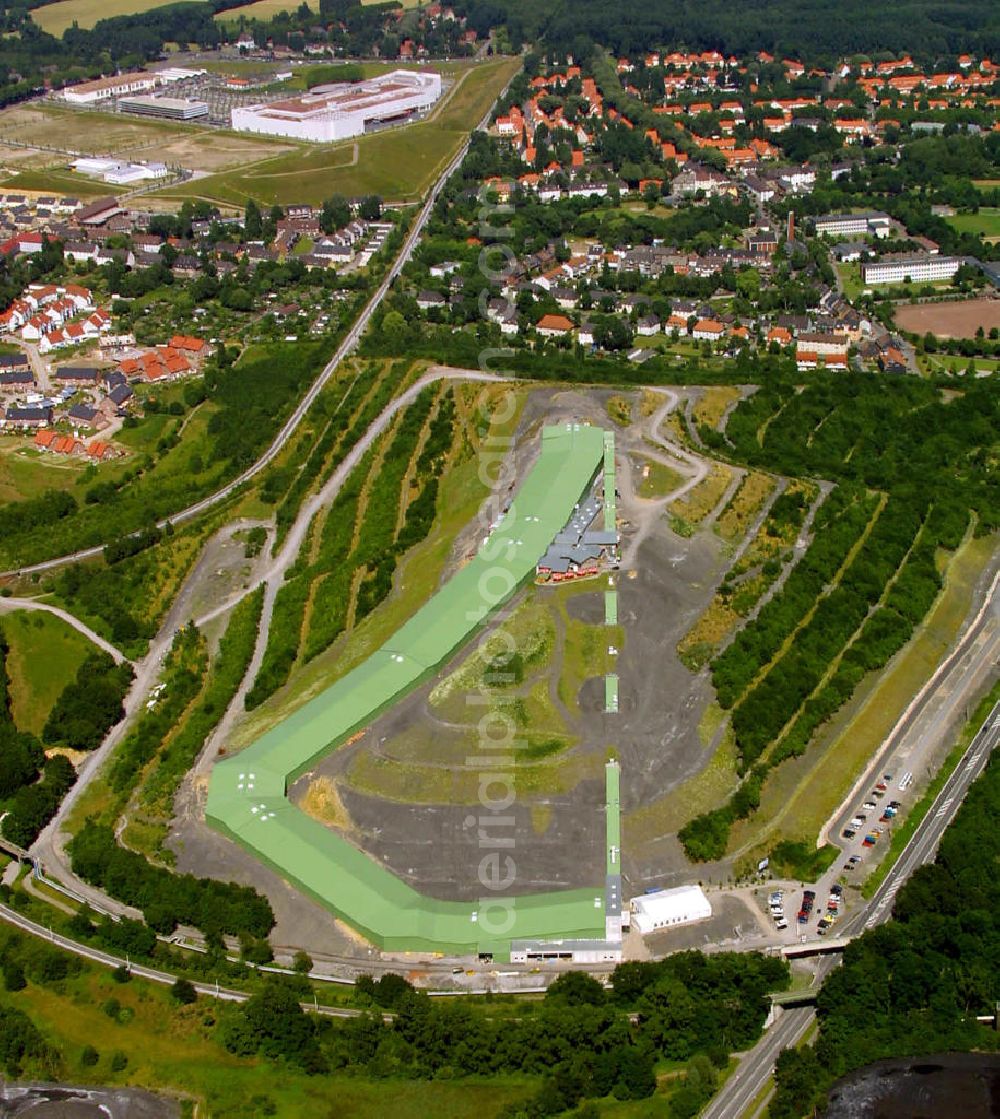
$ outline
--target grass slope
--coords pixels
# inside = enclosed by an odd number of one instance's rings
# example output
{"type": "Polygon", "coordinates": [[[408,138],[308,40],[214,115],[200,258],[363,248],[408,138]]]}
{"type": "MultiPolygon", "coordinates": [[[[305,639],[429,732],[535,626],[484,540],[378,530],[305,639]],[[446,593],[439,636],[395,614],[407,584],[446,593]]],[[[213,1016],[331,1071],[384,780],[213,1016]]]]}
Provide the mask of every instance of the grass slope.
{"type": "Polygon", "coordinates": [[[283,1116],[350,1116],[354,1119],[379,1119],[391,1112],[395,1119],[490,1119],[510,1104],[528,1097],[532,1082],[510,1078],[456,1082],[388,1080],[378,1081],[341,1074],[310,1077],[290,1066],[230,1055],[213,1038],[212,1022],[219,1017],[219,1006],[207,999],[185,1008],[177,1008],[166,990],[137,980],[124,986],[114,982],[108,973],[88,972],[66,981],[61,992],[33,985],[15,994],[0,994],[0,1003],[20,1008],[62,1053],[68,1069],[77,1069],[83,1048],[92,1043],[101,1054],[97,1066],[85,1070],[86,1081],[97,1084],[127,1084],[197,1101],[194,1113],[220,1119],[235,1119],[264,1114],[283,1116]],[[116,1022],[102,1012],[102,1006],[113,996],[124,1010],[116,1022]],[[125,1071],[113,1073],[109,1060],[116,1049],[129,1058],[125,1071]]]}
{"type": "Polygon", "coordinates": [[[0,626],[6,635],[10,648],[7,663],[14,720],[19,729],[40,734],[51,709],[67,683],[73,679],[81,663],[92,649],[88,639],[57,617],[40,611],[17,611],[0,618],[0,626]]]}

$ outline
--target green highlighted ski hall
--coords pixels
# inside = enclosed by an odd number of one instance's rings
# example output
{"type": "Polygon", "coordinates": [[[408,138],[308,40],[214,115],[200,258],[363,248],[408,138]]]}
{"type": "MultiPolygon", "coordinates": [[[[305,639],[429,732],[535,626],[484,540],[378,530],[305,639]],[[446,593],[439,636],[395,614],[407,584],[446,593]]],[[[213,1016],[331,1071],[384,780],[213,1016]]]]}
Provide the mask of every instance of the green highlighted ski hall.
{"type": "MultiPolygon", "coordinates": [[[[448,902],[425,897],[357,848],[292,805],[287,797],[288,786],[320,759],[433,674],[516,591],[535,576],[538,562],[601,475],[605,492],[614,501],[614,435],[592,426],[568,424],[543,428],[541,454],[509,509],[477,554],[371,657],[240,753],[215,765],[211,778],[206,813],[207,821],[383,949],[463,954],[488,952],[507,959],[513,940],[546,941],[553,938],[604,941],[607,882],[587,888],[511,897],[484,888],[481,901],[448,902]]],[[[615,763],[615,809],[608,804],[609,844],[613,817],[617,829],[617,767],[615,763]]]]}

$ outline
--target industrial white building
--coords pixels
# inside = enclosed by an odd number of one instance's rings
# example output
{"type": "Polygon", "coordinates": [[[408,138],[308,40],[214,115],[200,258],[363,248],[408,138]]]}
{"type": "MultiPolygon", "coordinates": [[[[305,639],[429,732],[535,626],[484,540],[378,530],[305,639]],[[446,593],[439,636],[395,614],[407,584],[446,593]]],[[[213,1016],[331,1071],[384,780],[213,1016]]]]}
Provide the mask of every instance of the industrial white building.
{"type": "Polygon", "coordinates": [[[622,958],[620,936],[618,941],[590,940],[573,940],[575,939],[534,941],[528,940],[511,942],[510,959],[512,963],[562,962],[583,963],[619,963],[622,958]]]}
{"type": "Polygon", "coordinates": [[[963,262],[962,258],[943,256],[932,254],[921,254],[912,256],[896,257],[889,256],[876,261],[861,264],[862,283],[875,285],[904,282],[908,276],[912,283],[928,282],[952,278],[961,266],[963,262]]]}
{"type": "Polygon", "coordinates": [[[156,75],[148,72],[137,72],[113,76],[66,87],[62,92],[63,99],[72,104],[92,104],[99,101],[125,95],[145,92],[154,88],[159,84],[156,75]]]}
{"type": "Polygon", "coordinates": [[[164,97],[146,94],[127,97],[119,99],[119,107],[120,111],[158,118],[186,121],[206,117],[209,112],[209,106],[205,101],[182,98],[164,97]]]}
{"type": "Polygon", "coordinates": [[[84,157],[73,161],[70,165],[75,172],[116,185],[123,185],[169,177],[169,170],[165,164],[157,162],[139,163],[130,163],[117,160],[98,157],[84,157]]]}
{"type": "Polygon", "coordinates": [[[404,117],[430,108],[441,96],[441,74],[431,71],[397,70],[374,78],[354,83],[339,83],[316,87],[298,97],[234,108],[231,113],[232,127],[238,131],[259,133],[320,142],[330,142],[363,134],[370,125],[404,117]]]}
{"type": "Polygon", "coordinates": [[[700,887],[693,885],[651,892],[632,899],[630,906],[632,923],[642,935],[703,920],[712,916],[712,908],[706,896],[700,887]]]}
{"type": "Polygon", "coordinates": [[[72,104],[84,105],[115,98],[144,93],[166,84],[203,74],[205,70],[193,70],[176,67],[169,67],[158,71],[137,71],[103,78],[66,87],[61,94],[64,100],[72,104]]]}

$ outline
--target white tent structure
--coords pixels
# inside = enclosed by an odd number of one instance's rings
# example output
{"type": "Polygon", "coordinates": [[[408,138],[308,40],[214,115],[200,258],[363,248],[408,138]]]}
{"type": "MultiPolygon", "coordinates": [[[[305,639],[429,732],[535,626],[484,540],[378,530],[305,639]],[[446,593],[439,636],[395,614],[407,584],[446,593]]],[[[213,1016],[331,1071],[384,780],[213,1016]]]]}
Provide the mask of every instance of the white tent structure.
{"type": "Polygon", "coordinates": [[[643,935],[668,928],[694,923],[712,916],[712,908],[702,889],[694,884],[648,893],[632,899],[630,906],[634,926],[643,935]]]}

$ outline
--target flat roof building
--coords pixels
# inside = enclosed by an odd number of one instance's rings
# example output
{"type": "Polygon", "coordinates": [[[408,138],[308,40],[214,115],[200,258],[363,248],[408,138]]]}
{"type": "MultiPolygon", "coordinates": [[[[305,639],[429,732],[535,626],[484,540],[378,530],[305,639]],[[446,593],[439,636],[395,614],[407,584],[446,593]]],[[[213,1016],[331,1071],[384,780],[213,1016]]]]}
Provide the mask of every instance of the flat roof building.
{"type": "Polygon", "coordinates": [[[692,923],[712,917],[712,908],[702,889],[694,884],[680,887],[656,891],[632,899],[630,906],[632,921],[638,931],[644,935],[664,929],[692,923]]]}
{"type": "Polygon", "coordinates": [[[427,109],[441,97],[441,75],[433,71],[396,70],[361,82],[330,84],[316,87],[297,97],[233,108],[231,112],[232,127],[238,131],[276,135],[316,142],[330,142],[363,134],[375,124],[401,118],[427,109]]]}
{"type": "Polygon", "coordinates": [[[964,262],[962,258],[928,254],[906,256],[888,256],[876,261],[861,264],[861,283],[874,285],[905,282],[907,278],[914,283],[928,282],[952,278],[964,262]]]}
{"type": "Polygon", "coordinates": [[[66,87],[62,92],[63,99],[72,104],[91,104],[98,101],[141,92],[155,88],[159,83],[158,76],[147,72],[135,72],[95,80],[66,87]]]}
{"type": "Polygon", "coordinates": [[[892,220],[882,211],[864,211],[866,212],[830,214],[817,216],[813,220],[816,236],[826,236],[847,237],[859,235],[872,235],[878,238],[888,237],[892,220]]]}
{"type": "Polygon", "coordinates": [[[149,117],[187,121],[207,116],[209,109],[207,102],[183,98],[161,97],[145,94],[120,98],[119,105],[121,111],[149,117]]]}

